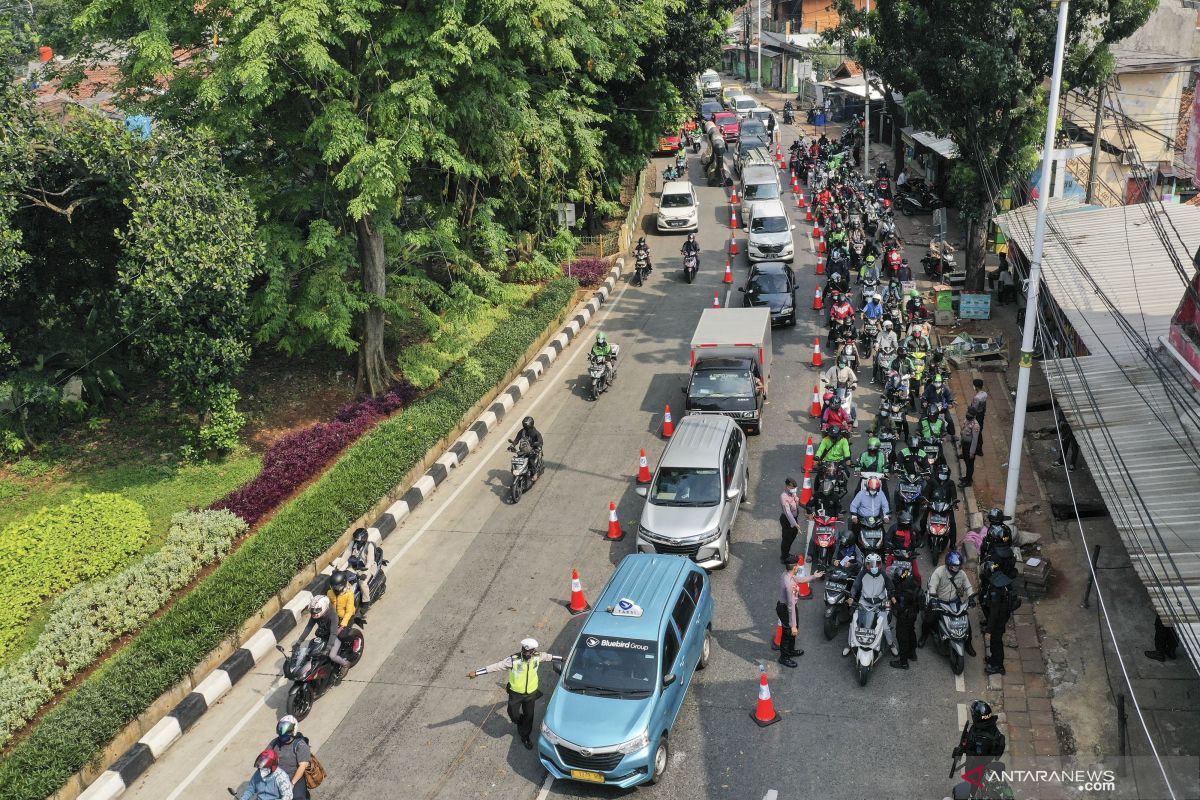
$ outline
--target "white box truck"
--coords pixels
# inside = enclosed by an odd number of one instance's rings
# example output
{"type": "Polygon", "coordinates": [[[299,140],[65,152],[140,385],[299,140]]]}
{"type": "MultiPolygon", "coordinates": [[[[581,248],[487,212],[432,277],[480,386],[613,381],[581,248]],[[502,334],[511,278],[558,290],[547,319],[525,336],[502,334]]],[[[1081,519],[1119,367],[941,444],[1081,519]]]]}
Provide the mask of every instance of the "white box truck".
{"type": "Polygon", "coordinates": [[[711,308],[703,311],[691,342],[691,375],[685,393],[685,414],[721,414],[732,417],[749,434],[761,434],[763,424],[763,409],[770,378],[771,348],[771,323],[769,310],[765,308],[711,308]]]}

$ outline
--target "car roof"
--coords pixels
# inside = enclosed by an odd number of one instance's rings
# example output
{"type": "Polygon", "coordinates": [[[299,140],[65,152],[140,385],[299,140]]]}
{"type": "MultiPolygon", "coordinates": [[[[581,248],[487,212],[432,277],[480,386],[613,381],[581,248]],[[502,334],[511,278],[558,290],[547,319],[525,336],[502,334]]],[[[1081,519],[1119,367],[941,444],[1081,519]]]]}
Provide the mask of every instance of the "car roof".
{"type": "Polygon", "coordinates": [[[744,167],[742,181],[743,185],[747,184],[777,182],[778,180],[776,167],[769,165],[761,165],[755,164],[744,167]]]}
{"type": "Polygon", "coordinates": [[[758,274],[786,274],[789,268],[784,262],[773,261],[771,262],[759,262],[753,265],[750,272],[751,276],[758,274]]]}
{"type": "Polygon", "coordinates": [[[785,208],[780,200],[775,198],[765,200],[756,202],[751,205],[751,217],[760,216],[787,216],[785,208]]]}
{"type": "Polygon", "coordinates": [[[721,462],[722,448],[732,427],[737,424],[728,416],[716,414],[693,414],[684,417],[676,428],[659,463],[658,467],[719,467],[721,462]]]}
{"type": "Polygon", "coordinates": [[[678,180],[666,182],[663,186],[662,194],[689,194],[693,193],[693,188],[690,181],[678,180]]]}
{"type": "Polygon", "coordinates": [[[687,559],[672,555],[650,554],[632,554],[625,557],[617,567],[597,601],[595,607],[580,633],[658,641],[665,618],[673,611],[674,601],[687,575],[696,570],[687,559]],[[643,614],[638,617],[615,615],[607,611],[623,599],[628,599],[643,609],[643,614]]]}
{"type": "Polygon", "coordinates": [[[754,98],[744,94],[737,94],[739,95],[734,95],[732,99],[735,101],[742,100],[751,100],[757,104],[757,100],[754,98]]]}

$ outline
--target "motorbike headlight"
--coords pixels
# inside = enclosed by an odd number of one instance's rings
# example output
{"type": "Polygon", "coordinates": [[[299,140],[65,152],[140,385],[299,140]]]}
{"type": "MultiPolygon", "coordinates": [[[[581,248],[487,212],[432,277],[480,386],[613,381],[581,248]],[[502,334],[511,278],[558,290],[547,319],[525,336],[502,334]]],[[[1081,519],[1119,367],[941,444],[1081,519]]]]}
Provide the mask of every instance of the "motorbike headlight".
{"type": "Polygon", "coordinates": [[[649,745],[649,736],[648,731],[644,731],[633,738],[618,745],[615,750],[623,755],[631,754],[645,748],[649,745]]]}
{"type": "Polygon", "coordinates": [[[555,734],[544,722],[541,728],[541,733],[550,743],[555,745],[562,744],[564,740],[555,734]]]}
{"type": "Polygon", "coordinates": [[[856,632],[856,638],[858,643],[866,645],[873,643],[875,636],[873,630],[860,630],[856,632]]]}

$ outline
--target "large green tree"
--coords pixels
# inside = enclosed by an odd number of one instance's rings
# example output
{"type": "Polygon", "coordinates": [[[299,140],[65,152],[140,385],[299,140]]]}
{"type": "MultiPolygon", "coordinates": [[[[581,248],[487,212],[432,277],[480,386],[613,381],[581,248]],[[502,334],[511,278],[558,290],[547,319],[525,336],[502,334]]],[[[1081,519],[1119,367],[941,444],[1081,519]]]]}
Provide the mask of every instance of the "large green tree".
{"type": "MultiPolygon", "coordinates": [[[[954,139],[960,152],[950,179],[952,197],[964,217],[974,224],[967,252],[967,288],[977,290],[983,287],[987,223],[994,212],[996,194],[1033,165],[1046,111],[1045,83],[1053,64],[1057,11],[1047,0],[876,0],[869,15],[855,9],[852,0],[835,1],[842,21],[836,35],[860,62],[905,96],[906,107],[917,125],[954,139]]],[[[1112,69],[1107,45],[1128,36],[1144,23],[1158,0],[1072,0],[1070,7],[1064,82],[1077,89],[1097,86],[1112,69]]]]}

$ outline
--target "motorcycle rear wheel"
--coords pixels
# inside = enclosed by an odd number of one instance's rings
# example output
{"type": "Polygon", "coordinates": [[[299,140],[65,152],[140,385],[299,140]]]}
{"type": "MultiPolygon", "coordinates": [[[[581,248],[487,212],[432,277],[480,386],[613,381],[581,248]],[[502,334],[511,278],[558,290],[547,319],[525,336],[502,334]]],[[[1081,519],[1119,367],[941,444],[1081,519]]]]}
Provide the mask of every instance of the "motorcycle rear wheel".
{"type": "Polygon", "coordinates": [[[360,631],[355,630],[349,637],[351,641],[342,643],[346,645],[346,651],[344,656],[350,666],[356,665],[361,659],[365,646],[365,639],[360,631]]]}
{"type": "Polygon", "coordinates": [[[302,721],[311,711],[313,703],[312,691],[307,684],[293,685],[289,692],[286,705],[287,713],[295,717],[298,721],[302,721]]]}

